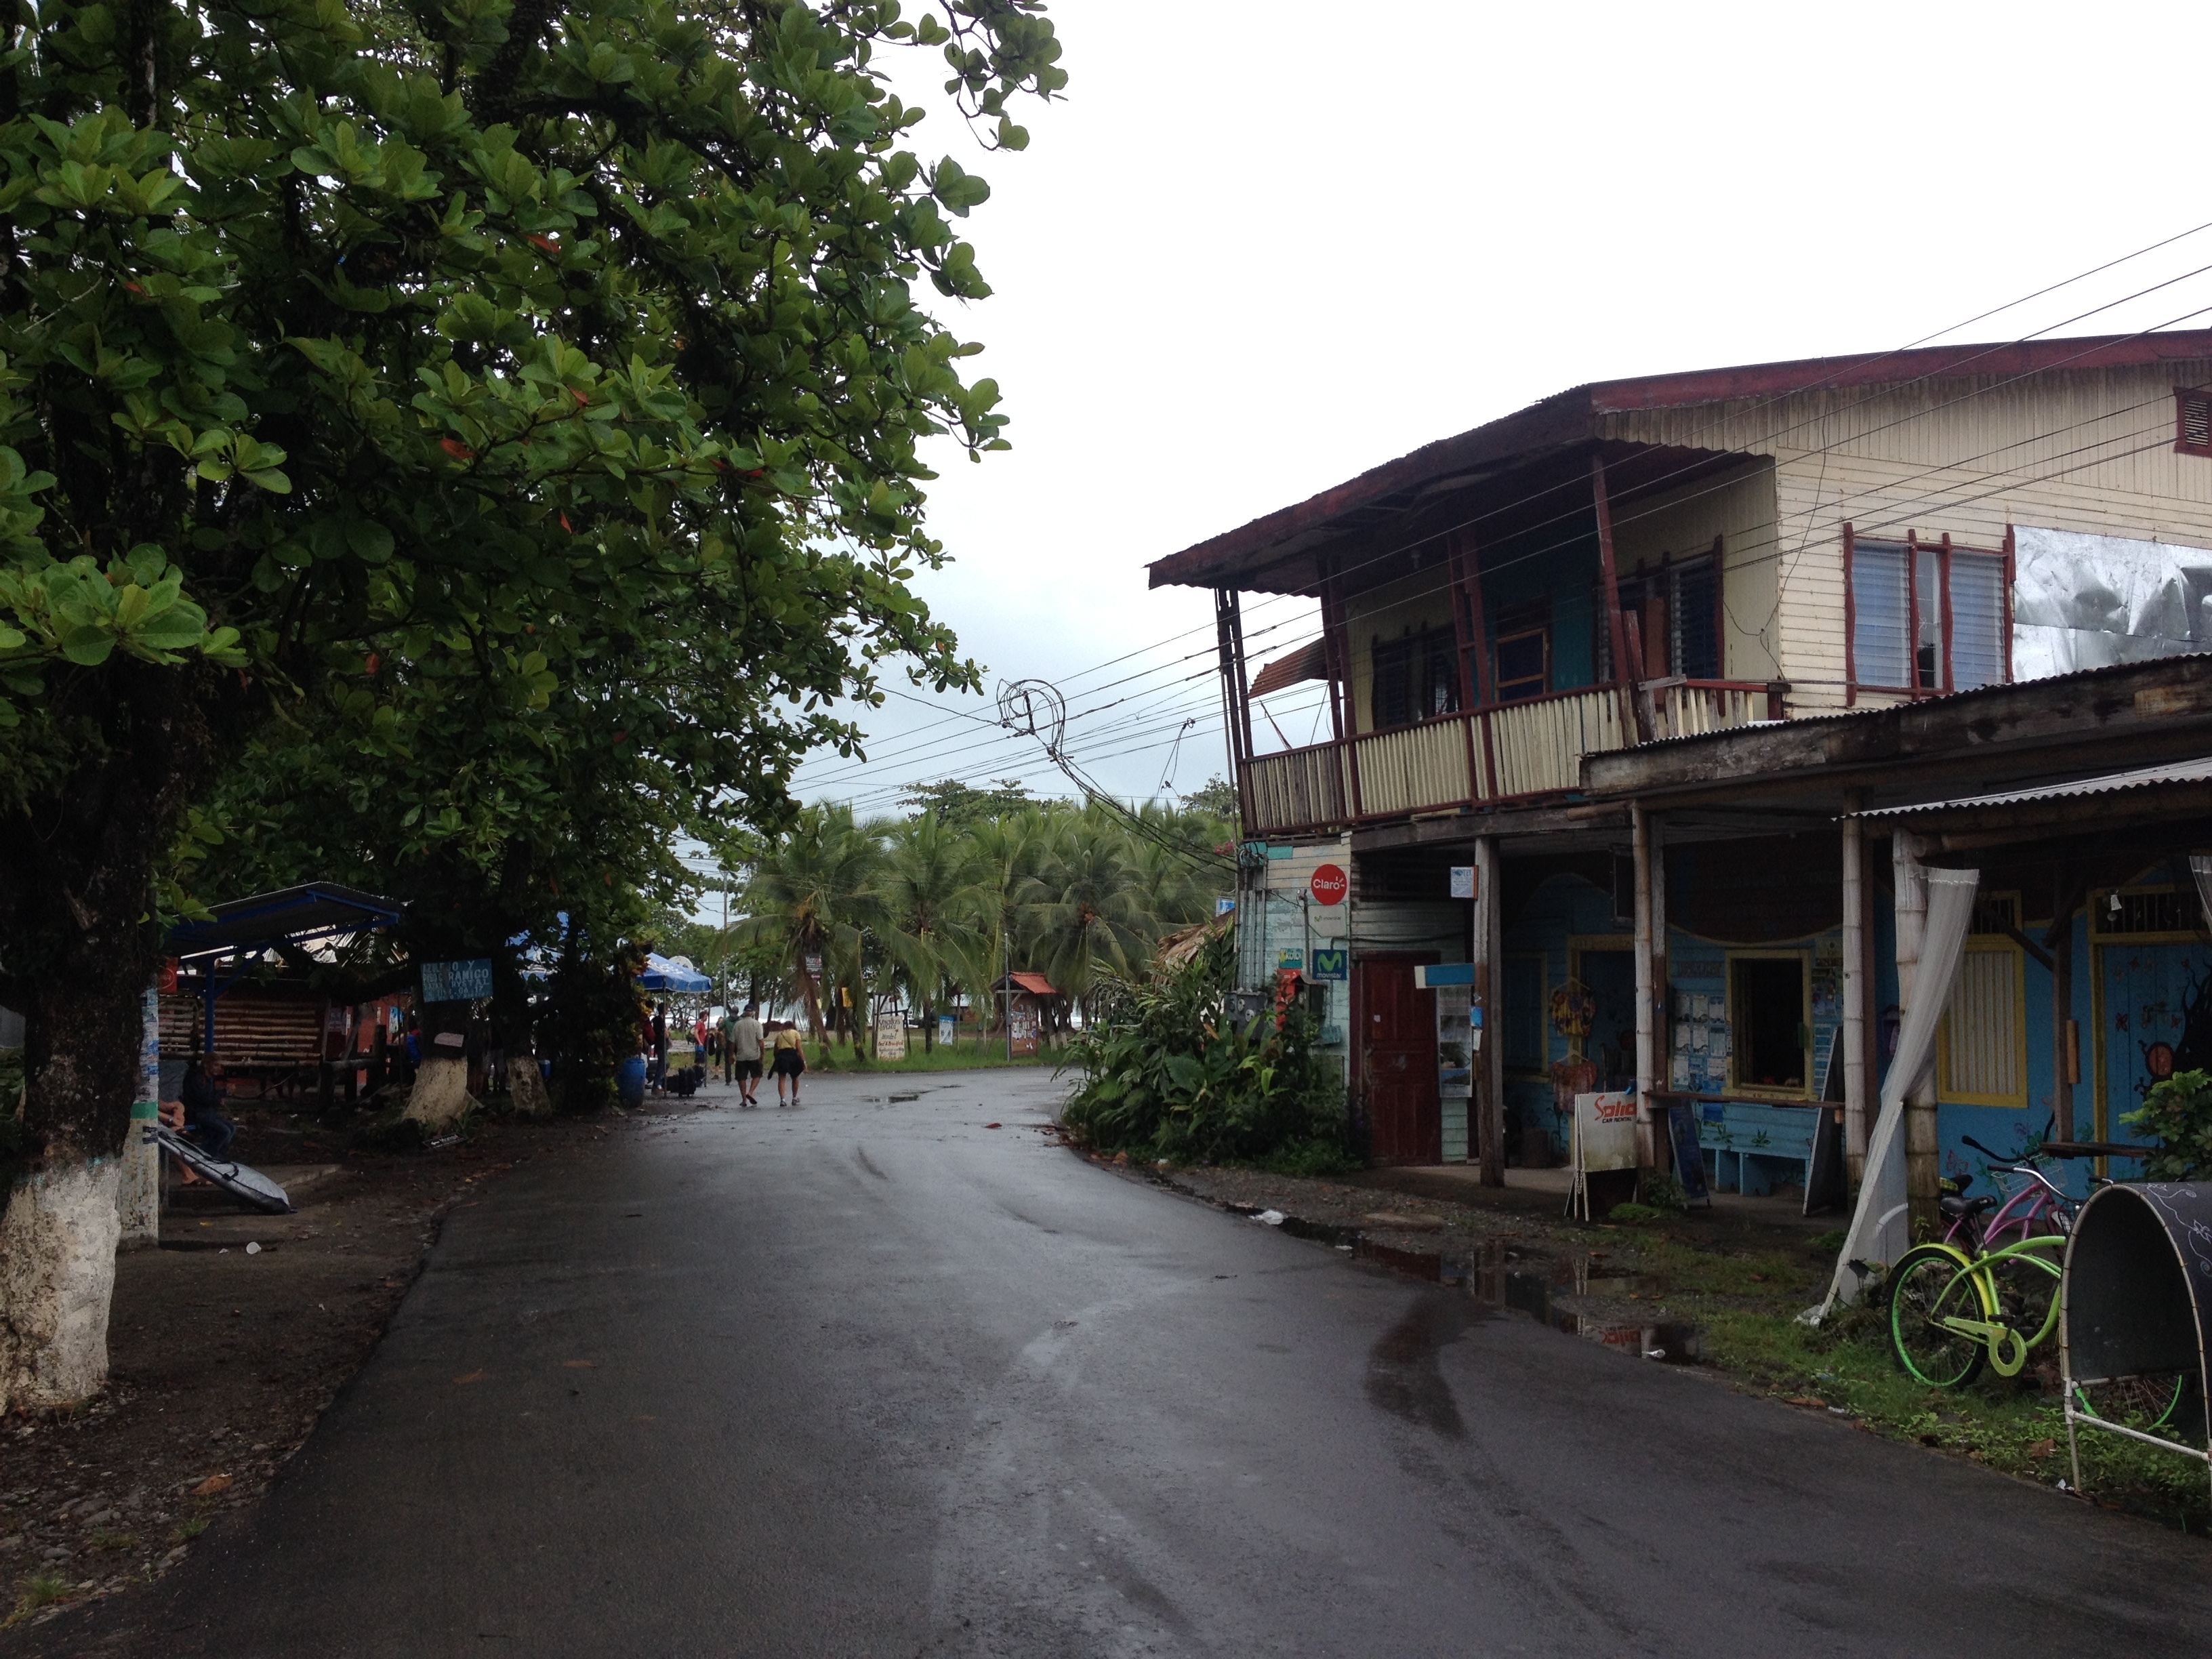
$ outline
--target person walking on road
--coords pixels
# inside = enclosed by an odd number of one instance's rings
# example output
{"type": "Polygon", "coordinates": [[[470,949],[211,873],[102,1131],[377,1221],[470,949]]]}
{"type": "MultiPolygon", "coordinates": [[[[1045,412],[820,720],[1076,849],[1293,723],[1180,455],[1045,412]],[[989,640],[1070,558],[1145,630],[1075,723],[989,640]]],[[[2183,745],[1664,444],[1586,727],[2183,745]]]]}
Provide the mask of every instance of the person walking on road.
{"type": "Polygon", "coordinates": [[[796,1108],[799,1103],[800,1080],[806,1067],[803,1052],[803,1040],[794,1022],[781,1022],[771,1040],[773,1056],[771,1069],[778,1083],[779,1107],[787,1104],[796,1108]],[[787,1103],[786,1097],[787,1081],[789,1091],[787,1103]]]}
{"type": "Polygon", "coordinates": [[[651,1024],[653,1060],[651,1078],[653,1094],[659,1095],[665,1091],[669,1045],[667,1029],[667,1006],[665,1001],[657,1003],[651,1024]]]}
{"type": "Polygon", "coordinates": [[[757,1095],[761,1077],[763,1035],[757,1004],[748,1004],[742,1015],[727,1021],[724,1044],[739,1090],[741,1108],[757,1107],[757,1095]]]}

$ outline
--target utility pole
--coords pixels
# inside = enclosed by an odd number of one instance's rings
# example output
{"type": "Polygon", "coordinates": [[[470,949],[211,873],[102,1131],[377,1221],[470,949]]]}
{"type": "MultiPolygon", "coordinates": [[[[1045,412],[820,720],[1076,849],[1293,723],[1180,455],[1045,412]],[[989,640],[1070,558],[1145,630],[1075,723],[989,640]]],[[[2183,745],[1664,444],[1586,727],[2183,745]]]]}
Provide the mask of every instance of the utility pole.
{"type": "Polygon", "coordinates": [[[1011,976],[1011,956],[1010,934],[1002,928],[1002,994],[1004,1005],[1003,1018],[1006,1032],[1006,1058],[1010,1063],[1014,1057],[1011,1015],[1012,988],[1011,976]]]}

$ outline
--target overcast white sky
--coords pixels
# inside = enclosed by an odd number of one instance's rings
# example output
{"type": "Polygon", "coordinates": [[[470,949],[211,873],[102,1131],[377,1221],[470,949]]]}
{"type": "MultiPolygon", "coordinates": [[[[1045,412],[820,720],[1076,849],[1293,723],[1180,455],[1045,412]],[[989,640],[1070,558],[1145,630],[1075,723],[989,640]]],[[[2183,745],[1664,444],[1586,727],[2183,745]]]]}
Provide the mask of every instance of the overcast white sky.
{"type": "MultiPolygon", "coordinates": [[[[1293,0],[1054,0],[1071,81],[1065,103],[1026,110],[1027,153],[981,157],[956,121],[935,115],[921,128],[925,158],[948,151],[991,181],[994,197],[968,222],[995,296],[952,319],[988,349],[969,365],[1005,388],[1015,448],[976,467],[948,455],[932,515],[957,562],[921,586],[995,681],[1038,676],[1062,683],[1074,708],[1139,695],[1071,728],[1109,787],[1142,796],[1162,783],[1177,720],[1195,714],[1173,773],[1185,790],[1224,769],[1206,592],[1145,588],[1145,563],[1553,392],[1595,379],[1897,347],[2212,218],[2212,189],[2185,161],[2197,122],[2175,67],[2201,61],[2209,30],[2200,6],[1502,5],[1379,0],[1356,8],[1293,0]]],[[[882,811],[915,778],[1022,776],[1042,793],[1066,789],[1038,751],[962,718],[896,699],[869,716],[871,761],[810,763],[801,793],[882,811]]],[[[2014,338],[2212,261],[2211,230],[1948,338],[2014,338]]],[[[2211,273],[2057,332],[2124,332],[2212,305],[2211,273]]],[[[1248,621],[1253,634],[1294,612],[1280,602],[1248,621]]],[[[917,64],[912,96],[941,79],[917,64]]]]}

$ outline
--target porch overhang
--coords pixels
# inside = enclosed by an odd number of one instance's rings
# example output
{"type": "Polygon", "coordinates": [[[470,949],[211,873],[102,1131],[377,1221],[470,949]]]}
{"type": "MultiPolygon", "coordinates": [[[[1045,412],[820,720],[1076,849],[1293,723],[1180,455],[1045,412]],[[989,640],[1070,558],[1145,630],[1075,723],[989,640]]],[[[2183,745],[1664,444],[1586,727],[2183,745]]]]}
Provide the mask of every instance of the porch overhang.
{"type": "Polygon", "coordinates": [[[2094,669],[2033,682],[1994,686],[1881,708],[1751,726],[1587,756],[1581,769],[1584,793],[1591,798],[1636,801],[1670,812],[1696,806],[1731,812],[1826,815],[1914,805],[2003,788],[2027,788],[2198,757],[2212,749],[2212,655],[2191,655],[2094,669]]]}

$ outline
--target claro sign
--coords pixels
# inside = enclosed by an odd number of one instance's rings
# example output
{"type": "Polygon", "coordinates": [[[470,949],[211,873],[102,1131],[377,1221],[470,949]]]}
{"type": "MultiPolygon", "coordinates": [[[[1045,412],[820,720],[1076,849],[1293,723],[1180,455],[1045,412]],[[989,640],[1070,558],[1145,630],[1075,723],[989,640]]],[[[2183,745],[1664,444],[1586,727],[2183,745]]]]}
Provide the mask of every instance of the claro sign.
{"type": "Polygon", "coordinates": [[[1333,906],[1344,902],[1348,893],[1348,878],[1345,871],[1334,863],[1324,863],[1315,870],[1310,880],[1310,890],[1315,902],[1324,906],[1333,906]]]}

